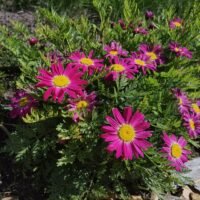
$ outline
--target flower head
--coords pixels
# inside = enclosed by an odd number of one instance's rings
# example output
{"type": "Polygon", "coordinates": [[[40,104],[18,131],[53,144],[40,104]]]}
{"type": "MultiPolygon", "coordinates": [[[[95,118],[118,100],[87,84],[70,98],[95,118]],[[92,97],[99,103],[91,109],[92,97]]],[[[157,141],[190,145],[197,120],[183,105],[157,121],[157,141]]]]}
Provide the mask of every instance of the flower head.
{"type": "Polygon", "coordinates": [[[178,18],[175,18],[173,19],[169,22],[170,29],[181,28],[182,26],[182,22],[183,24],[182,19],[178,18]]]}
{"type": "Polygon", "coordinates": [[[148,11],[148,9],[145,14],[145,18],[148,20],[155,18],[154,17],[154,13],[152,11],[148,11]]]}
{"type": "Polygon", "coordinates": [[[134,67],[129,60],[130,59],[121,59],[123,58],[119,59],[120,58],[116,57],[112,60],[112,64],[108,67],[108,70],[109,72],[105,78],[108,80],[112,80],[112,81],[117,79],[119,76],[120,75],[126,75],[127,78],[131,79],[133,78],[135,73],[139,71],[135,68],[134,67]]]}
{"type": "Polygon", "coordinates": [[[74,52],[70,55],[69,59],[73,61],[72,65],[78,66],[83,72],[88,72],[90,76],[91,75],[96,71],[98,71],[102,68],[103,64],[103,60],[101,59],[96,59],[92,58],[93,56],[93,51],[90,51],[89,55],[87,56],[82,52],[76,51],[78,52],[74,52]]]}
{"type": "Polygon", "coordinates": [[[17,90],[13,97],[11,99],[11,103],[10,105],[12,109],[10,113],[10,116],[13,118],[26,116],[24,115],[28,114],[31,110],[31,108],[35,107],[37,105],[37,101],[29,94],[23,90],[17,90]]]}
{"type": "Polygon", "coordinates": [[[38,43],[38,39],[34,37],[31,37],[31,39],[30,37],[28,41],[31,46],[33,46],[37,44],[38,43]]]}
{"type": "Polygon", "coordinates": [[[162,51],[162,47],[160,45],[156,45],[152,46],[145,44],[140,44],[139,48],[139,52],[140,51],[144,54],[150,58],[148,59],[152,62],[155,62],[157,64],[161,64],[163,63],[162,54],[161,56],[162,51]]]}
{"type": "Polygon", "coordinates": [[[73,118],[76,123],[79,119],[81,114],[82,117],[83,113],[82,111],[85,110],[89,112],[92,111],[93,108],[96,103],[96,94],[97,93],[93,92],[89,94],[88,95],[86,91],[84,91],[82,95],[78,95],[74,98],[72,98],[68,100],[69,104],[68,106],[70,111],[74,112],[73,118]]]}
{"type": "Polygon", "coordinates": [[[105,45],[104,50],[107,52],[106,57],[115,58],[113,57],[122,56],[126,56],[128,55],[128,51],[124,50],[120,44],[114,41],[109,45],[105,45]]]}
{"type": "Polygon", "coordinates": [[[199,116],[194,113],[185,113],[183,117],[184,121],[185,121],[184,126],[186,127],[190,137],[192,138],[196,138],[199,134],[200,136],[200,120],[199,116]]]}
{"type": "Polygon", "coordinates": [[[156,25],[154,23],[150,23],[148,27],[148,29],[152,30],[156,28],[156,25]]]}
{"type": "Polygon", "coordinates": [[[178,101],[179,111],[181,114],[188,113],[190,105],[190,102],[186,94],[178,88],[176,88],[172,90],[173,94],[174,94],[178,101]]]}
{"type": "Polygon", "coordinates": [[[191,111],[195,113],[196,115],[200,116],[200,101],[198,101],[191,104],[191,111]]]}
{"type": "Polygon", "coordinates": [[[187,144],[187,142],[182,136],[178,138],[173,134],[170,136],[169,136],[165,133],[164,132],[163,139],[165,143],[161,151],[162,151],[170,162],[171,164],[171,166],[176,167],[174,168],[178,171],[180,171],[185,167],[184,163],[188,161],[188,157],[187,159],[188,154],[191,154],[191,152],[185,148],[187,144]]]}
{"type": "Polygon", "coordinates": [[[176,56],[180,56],[189,58],[190,60],[192,57],[192,52],[190,51],[185,47],[181,47],[178,43],[174,42],[171,42],[169,45],[169,47],[171,51],[176,53],[176,56]]]}
{"type": "Polygon", "coordinates": [[[51,64],[50,71],[48,71],[45,69],[40,69],[39,72],[39,76],[37,76],[37,79],[39,79],[39,84],[38,82],[37,87],[43,87],[47,88],[46,92],[44,94],[44,100],[46,100],[51,96],[52,96],[54,101],[58,101],[60,103],[63,101],[65,93],[72,97],[78,94],[82,93],[83,85],[84,85],[88,82],[87,81],[80,79],[83,74],[82,72],[78,71],[78,67],[73,67],[69,65],[64,69],[63,65],[61,63],[57,63],[52,65],[51,64]]]}
{"type": "Polygon", "coordinates": [[[148,34],[148,30],[142,27],[136,27],[133,32],[136,34],[148,35],[146,34],[148,34]]]}
{"type": "Polygon", "coordinates": [[[112,21],[110,22],[111,28],[114,28],[116,24],[116,23],[112,21]]]}
{"type": "Polygon", "coordinates": [[[126,25],[123,19],[119,19],[118,22],[122,29],[125,30],[126,30],[126,25]]]}
{"type": "Polygon", "coordinates": [[[105,140],[105,141],[110,143],[106,149],[110,152],[116,151],[116,158],[122,157],[123,158],[132,160],[133,156],[136,158],[140,157],[138,156],[144,157],[143,151],[148,149],[151,145],[146,139],[152,135],[151,131],[147,130],[150,126],[149,122],[145,121],[144,116],[143,114],[138,111],[137,111],[133,114],[132,108],[130,107],[125,107],[122,115],[117,108],[113,108],[112,111],[114,118],[107,116],[106,121],[110,124],[102,126],[101,130],[105,133],[100,136],[105,140]]]}
{"type": "Polygon", "coordinates": [[[52,52],[48,53],[46,57],[49,59],[51,64],[58,63],[62,62],[63,60],[63,56],[61,55],[62,54],[57,51],[52,52]]]}
{"type": "Polygon", "coordinates": [[[134,52],[131,57],[131,61],[134,66],[138,69],[142,69],[144,75],[145,73],[146,75],[147,70],[155,71],[156,70],[156,66],[155,62],[150,62],[150,56],[145,55],[144,53],[138,52],[134,52]]]}

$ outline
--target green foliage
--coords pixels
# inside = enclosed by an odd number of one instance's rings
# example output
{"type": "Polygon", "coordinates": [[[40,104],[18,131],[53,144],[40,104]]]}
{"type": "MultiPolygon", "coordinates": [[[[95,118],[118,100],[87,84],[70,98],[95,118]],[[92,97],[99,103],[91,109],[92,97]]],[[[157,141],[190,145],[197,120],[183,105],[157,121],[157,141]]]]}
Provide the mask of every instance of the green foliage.
{"type": "MultiPolygon", "coordinates": [[[[107,199],[113,197],[120,199],[128,199],[133,193],[139,189],[146,192],[154,191],[161,196],[166,192],[174,190],[176,184],[183,184],[183,179],[169,167],[167,161],[161,156],[159,151],[162,145],[161,136],[163,131],[184,136],[189,140],[185,129],[178,113],[176,102],[171,93],[172,88],[179,87],[188,93],[189,97],[196,99],[200,96],[200,86],[199,77],[200,67],[198,58],[200,46],[199,40],[200,36],[198,32],[200,13],[198,9],[199,1],[193,1],[193,5],[184,1],[187,6],[180,6],[181,12],[177,14],[177,7],[180,3],[162,1],[162,5],[166,4],[166,8],[158,5],[157,15],[154,21],[156,29],[150,31],[147,36],[133,34],[132,29],[122,30],[118,24],[112,28],[110,22],[123,18],[127,24],[131,22],[135,25],[142,20],[143,26],[149,25],[144,19],[143,12],[147,5],[145,1],[117,0],[93,0],[84,3],[86,10],[92,9],[90,14],[73,17],[61,16],[55,11],[39,8],[37,14],[37,23],[33,34],[22,24],[14,22],[11,29],[0,27],[0,45],[15,58],[19,68],[16,84],[17,88],[29,88],[40,104],[21,120],[16,121],[15,130],[10,134],[4,151],[14,156],[16,161],[22,164],[24,170],[31,171],[35,177],[36,184],[40,184],[40,177],[47,184],[43,192],[48,194],[48,199],[52,200],[101,199],[107,199]],[[73,51],[81,49],[87,53],[92,49],[95,53],[95,57],[103,57],[102,46],[114,40],[119,41],[126,50],[135,51],[140,43],[150,43],[161,44],[166,49],[170,41],[175,40],[194,51],[193,60],[178,58],[166,50],[168,60],[165,64],[158,66],[158,70],[145,76],[139,74],[132,80],[128,80],[123,76],[111,84],[106,84],[104,80],[105,73],[96,74],[91,77],[84,75],[89,82],[88,91],[97,91],[98,105],[91,113],[86,113],[85,117],[77,124],[72,121],[72,114],[66,110],[66,101],[62,104],[57,104],[50,101],[46,102],[42,101],[43,90],[33,88],[37,81],[38,69],[42,67],[47,69],[50,64],[47,54],[56,50],[65,58],[73,51]],[[100,127],[104,124],[105,116],[110,114],[113,107],[122,108],[129,105],[145,114],[146,119],[150,122],[153,135],[150,141],[154,146],[145,152],[145,157],[132,161],[116,160],[112,154],[108,154],[105,150],[105,143],[98,137],[101,133],[100,127]],[[181,18],[185,19],[185,29],[178,31],[168,29],[168,21],[179,14],[181,18]],[[29,45],[28,39],[33,35],[39,39],[39,43],[33,46],[29,45]]],[[[188,142],[193,146],[197,146],[196,142],[192,140],[188,142]]],[[[6,73],[2,70],[0,77],[7,77],[6,73]]],[[[150,6],[158,1],[148,1],[150,6]]],[[[66,58],[64,63],[69,62],[66,58]]]]}

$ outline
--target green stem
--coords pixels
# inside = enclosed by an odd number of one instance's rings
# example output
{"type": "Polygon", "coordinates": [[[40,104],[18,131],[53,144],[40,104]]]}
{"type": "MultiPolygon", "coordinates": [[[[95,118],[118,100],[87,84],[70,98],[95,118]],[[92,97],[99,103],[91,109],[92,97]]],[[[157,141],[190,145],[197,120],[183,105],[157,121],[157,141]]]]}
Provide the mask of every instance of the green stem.
{"type": "Polygon", "coordinates": [[[0,127],[7,135],[10,135],[10,133],[7,128],[3,125],[3,122],[2,124],[1,122],[0,127]]]}
{"type": "Polygon", "coordinates": [[[149,157],[147,153],[144,152],[144,155],[148,158],[150,162],[156,166],[156,169],[157,167],[160,172],[160,169],[156,163],[149,157]]]}

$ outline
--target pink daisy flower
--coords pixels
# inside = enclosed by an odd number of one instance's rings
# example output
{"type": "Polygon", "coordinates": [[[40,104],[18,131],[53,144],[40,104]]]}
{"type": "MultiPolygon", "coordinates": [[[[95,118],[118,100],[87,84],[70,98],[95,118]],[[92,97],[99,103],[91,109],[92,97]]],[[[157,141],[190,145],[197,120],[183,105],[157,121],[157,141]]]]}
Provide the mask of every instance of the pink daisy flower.
{"type": "Polygon", "coordinates": [[[97,93],[93,92],[89,94],[88,95],[86,91],[84,91],[82,95],[77,95],[76,98],[70,99],[68,100],[69,104],[68,106],[70,111],[74,112],[73,119],[76,122],[78,122],[80,118],[81,115],[81,118],[84,114],[84,112],[81,112],[85,110],[88,112],[92,111],[93,108],[96,103],[96,94],[97,93]]]}
{"type": "Polygon", "coordinates": [[[96,71],[98,71],[102,68],[103,64],[103,60],[101,59],[95,59],[91,58],[93,57],[93,51],[90,51],[89,55],[87,56],[82,52],[76,51],[78,52],[74,52],[70,55],[69,59],[73,61],[72,65],[78,66],[83,72],[88,72],[90,76],[91,75],[96,71]]]}
{"type": "Polygon", "coordinates": [[[140,44],[139,48],[139,52],[140,51],[147,56],[148,56],[150,61],[152,62],[156,62],[156,64],[163,64],[163,61],[161,57],[162,49],[161,45],[158,45],[150,46],[146,44],[140,44]]]}
{"type": "Polygon", "coordinates": [[[170,29],[181,28],[182,26],[182,19],[178,18],[176,18],[172,19],[169,23],[170,29]]]}
{"type": "Polygon", "coordinates": [[[112,59],[112,63],[109,67],[108,70],[109,72],[105,78],[107,80],[112,80],[112,81],[117,79],[120,75],[126,75],[127,78],[130,79],[134,78],[134,74],[139,71],[135,68],[134,67],[129,60],[130,59],[119,59],[118,57],[114,57],[116,58],[112,59]]]}
{"type": "Polygon", "coordinates": [[[145,73],[146,75],[147,70],[155,71],[156,70],[156,66],[155,62],[149,62],[149,56],[148,56],[143,53],[138,52],[134,52],[133,54],[132,52],[131,60],[132,64],[138,69],[142,69],[144,75],[145,73]]]}
{"type": "Polygon", "coordinates": [[[114,41],[109,45],[105,45],[104,50],[104,51],[108,52],[107,53],[105,57],[108,57],[113,58],[117,56],[126,56],[128,55],[128,51],[124,50],[120,44],[114,41]]]}
{"type": "Polygon", "coordinates": [[[186,57],[190,59],[192,58],[192,52],[190,51],[185,47],[181,47],[178,43],[175,42],[171,42],[169,45],[169,47],[171,51],[176,53],[176,56],[180,57],[178,56],[186,57]]]}
{"type": "Polygon", "coordinates": [[[10,112],[10,114],[11,118],[22,117],[29,113],[30,113],[31,109],[37,105],[37,101],[29,94],[23,90],[17,90],[13,97],[11,98],[11,102],[10,107],[13,109],[10,112]]]}
{"type": "Polygon", "coordinates": [[[78,94],[82,93],[83,86],[88,82],[84,80],[81,80],[81,76],[84,74],[82,72],[78,71],[78,67],[73,67],[68,64],[66,68],[64,69],[63,65],[60,63],[56,63],[52,65],[51,64],[50,71],[48,71],[45,69],[40,69],[39,72],[39,76],[36,77],[38,78],[40,82],[35,86],[44,88],[42,87],[48,88],[45,93],[43,97],[45,101],[51,96],[52,96],[54,101],[58,101],[60,103],[63,101],[65,93],[72,97],[78,94]]]}
{"type": "Polygon", "coordinates": [[[184,121],[185,121],[184,126],[186,127],[190,137],[192,138],[196,138],[199,134],[200,136],[200,120],[199,116],[194,113],[190,114],[189,113],[185,113],[183,117],[184,121]]]}
{"type": "Polygon", "coordinates": [[[145,121],[144,116],[143,114],[138,111],[136,111],[133,115],[132,111],[132,107],[125,107],[122,115],[117,108],[113,108],[112,111],[114,118],[107,116],[106,119],[109,124],[109,125],[102,126],[101,130],[105,133],[100,136],[106,141],[104,142],[109,142],[107,149],[110,152],[116,151],[116,158],[122,157],[123,158],[132,160],[133,156],[136,158],[140,157],[138,156],[144,157],[143,151],[147,150],[151,145],[146,139],[152,135],[151,131],[147,130],[150,126],[149,122],[145,121]]]}
{"type": "Polygon", "coordinates": [[[164,132],[163,139],[165,143],[161,151],[162,151],[170,162],[172,167],[176,167],[174,168],[178,171],[180,171],[185,167],[184,163],[188,161],[188,157],[187,159],[188,154],[191,154],[191,151],[190,151],[185,148],[187,144],[187,142],[182,136],[178,138],[173,134],[170,136],[169,136],[165,133],[164,132]]]}
{"type": "Polygon", "coordinates": [[[200,101],[195,102],[197,103],[192,103],[191,106],[191,111],[195,113],[196,115],[200,116],[200,101]]]}
{"type": "Polygon", "coordinates": [[[179,89],[180,88],[176,88],[172,90],[173,94],[174,94],[178,101],[179,111],[181,114],[188,113],[190,105],[190,102],[186,94],[179,89]]]}

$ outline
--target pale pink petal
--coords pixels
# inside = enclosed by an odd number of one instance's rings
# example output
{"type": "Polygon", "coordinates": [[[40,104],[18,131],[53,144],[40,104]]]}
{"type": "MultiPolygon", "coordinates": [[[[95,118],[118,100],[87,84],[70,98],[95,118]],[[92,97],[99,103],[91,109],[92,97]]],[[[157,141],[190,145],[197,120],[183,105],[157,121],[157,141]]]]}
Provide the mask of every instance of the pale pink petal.
{"type": "Polygon", "coordinates": [[[178,143],[183,147],[187,145],[187,141],[181,136],[178,140],[178,143]]]}

